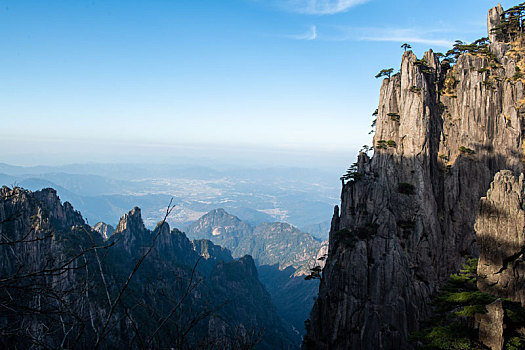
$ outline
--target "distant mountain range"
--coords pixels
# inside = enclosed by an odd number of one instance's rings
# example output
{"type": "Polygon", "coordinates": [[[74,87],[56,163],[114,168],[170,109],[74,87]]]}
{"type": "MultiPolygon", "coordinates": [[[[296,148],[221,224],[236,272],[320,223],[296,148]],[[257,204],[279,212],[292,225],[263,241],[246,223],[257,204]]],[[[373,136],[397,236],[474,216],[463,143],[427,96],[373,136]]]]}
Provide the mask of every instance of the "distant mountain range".
{"type": "MultiPolygon", "coordinates": [[[[245,255],[253,256],[261,279],[270,294],[280,316],[295,328],[295,335],[304,333],[304,321],[309,315],[318,287],[318,280],[305,281],[304,277],[314,265],[324,263],[316,259],[324,255],[319,252],[327,249],[320,241],[327,238],[329,223],[326,219],[334,211],[330,202],[336,191],[330,188],[328,176],[320,172],[297,169],[268,169],[264,170],[242,169],[219,171],[203,167],[142,166],[113,164],[71,165],[60,167],[20,167],[0,164],[0,183],[8,185],[14,184],[33,190],[49,187],[55,188],[62,200],[71,202],[103,237],[109,237],[114,230],[122,213],[136,206],[140,207],[141,218],[147,228],[153,229],[172,198],[176,208],[166,222],[183,228],[192,240],[205,239],[230,250],[234,258],[241,258],[245,255]],[[284,218],[305,229],[301,230],[279,219],[284,218]]],[[[199,244],[194,241],[195,250],[212,247],[205,243],[199,244]]]]}
{"type": "Polygon", "coordinates": [[[223,209],[216,209],[204,215],[198,220],[183,229],[191,239],[204,238],[229,249],[234,257],[240,257],[247,254],[252,256],[258,265],[272,265],[277,264],[281,270],[291,266],[296,269],[309,265],[315,264],[315,258],[322,244],[311,235],[303,232],[289,224],[278,222],[260,224],[255,227],[228,213],[223,209]]]}
{"type": "Polygon", "coordinates": [[[328,220],[339,197],[340,183],[331,172],[325,172],[314,169],[286,168],[253,169],[225,168],[221,170],[205,167],[177,165],[95,164],[77,164],[58,166],[21,167],[0,163],[0,184],[9,186],[16,185],[33,190],[49,187],[55,188],[62,200],[67,200],[80,210],[90,223],[103,222],[115,226],[121,213],[134,206],[140,206],[146,227],[153,228],[172,197],[176,207],[167,222],[180,228],[198,219],[211,210],[221,207],[253,226],[266,222],[287,222],[322,239],[327,239],[329,227],[328,220]]]}

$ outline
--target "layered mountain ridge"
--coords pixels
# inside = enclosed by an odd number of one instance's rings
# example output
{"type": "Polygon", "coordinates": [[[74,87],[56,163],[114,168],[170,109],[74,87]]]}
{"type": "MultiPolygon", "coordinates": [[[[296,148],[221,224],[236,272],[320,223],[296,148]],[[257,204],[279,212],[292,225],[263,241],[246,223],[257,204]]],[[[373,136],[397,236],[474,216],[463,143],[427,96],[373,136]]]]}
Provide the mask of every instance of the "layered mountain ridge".
{"type": "Polygon", "coordinates": [[[205,239],[229,249],[236,258],[249,254],[255,260],[261,281],[270,293],[280,315],[293,326],[297,334],[304,334],[304,323],[313,304],[313,300],[317,294],[318,280],[305,280],[305,276],[309,274],[314,266],[323,266],[327,248],[326,242],[320,242],[311,235],[303,232],[289,224],[276,222],[272,223],[263,223],[253,226],[228,213],[224,209],[220,208],[211,211],[184,229],[192,239],[205,239]]]}
{"type": "Polygon", "coordinates": [[[374,154],[371,159],[364,152],[359,155],[354,178],[343,185],[340,208],[336,206],[331,226],[328,257],[322,276],[318,297],[311,315],[311,322],[303,344],[304,349],[398,349],[416,346],[407,342],[410,333],[419,329],[421,322],[431,315],[430,299],[467,258],[479,256],[474,227],[480,198],[485,195],[497,171],[506,169],[515,175],[523,172],[524,94],[524,80],[520,72],[525,68],[525,57],[521,42],[505,41],[491,30],[502,23],[503,10],[500,5],[490,11],[488,20],[490,43],[485,50],[463,52],[452,67],[447,59],[441,62],[431,49],[420,60],[409,50],[402,57],[400,72],[384,80],[381,87],[374,140],[374,154]]]}
{"type": "Polygon", "coordinates": [[[0,272],[2,277],[0,297],[4,311],[0,317],[1,342],[4,346],[37,344],[51,348],[125,347],[133,348],[173,346],[179,348],[193,347],[208,348],[219,346],[232,349],[248,345],[271,349],[277,347],[294,348],[299,338],[279,316],[269,294],[259,280],[255,262],[248,256],[234,260],[227,250],[204,240],[192,242],[178,229],[171,230],[166,222],[161,222],[153,232],[144,228],[140,208],[135,208],[123,216],[111,237],[107,240],[85,223],[80,213],[76,212],[69,203],[62,203],[52,188],[34,192],[3,187],[1,191],[0,211],[1,255],[0,272]]]}
{"type": "Polygon", "coordinates": [[[211,211],[193,223],[184,228],[189,238],[196,239],[207,239],[219,245],[229,249],[234,257],[240,257],[247,254],[252,256],[258,265],[269,265],[278,264],[280,269],[284,269],[290,266],[299,269],[304,266],[309,266],[316,262],[315,258],[323,245],[311,235],[303,232],[289,224],[277,222],[271,223],[261,223],[255,227],[228,213],[224,209],[220,208],[211,211]]]}

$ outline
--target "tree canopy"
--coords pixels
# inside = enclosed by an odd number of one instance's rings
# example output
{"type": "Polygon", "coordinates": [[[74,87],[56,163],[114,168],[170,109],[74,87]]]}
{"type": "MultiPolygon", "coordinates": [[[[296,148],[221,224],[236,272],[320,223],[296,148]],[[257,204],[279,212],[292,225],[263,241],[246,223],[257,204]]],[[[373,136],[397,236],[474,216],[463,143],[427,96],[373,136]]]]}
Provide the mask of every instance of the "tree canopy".
{"type": "Polygon", "coordinates": [[[497,26],[491,29],[491,32],[498,35],[501,35],[503,40],[507,42],[510,41],[516,40],[524,30],[525,26],[525,2],[510,8],[503,12],[500,24],[497,26]]]}
{"type": "Polygon", "coordinates": [[[467,44],[460,40],[456,40],[454,45],[452,49],[448,50],[445,55],[445,58],[451,62],[454,63],[461,54],[466,53],[472,53],[489,54],[488,43],[489,45],[489,40],[487,37],[483,37],[470,44],[467,44]]]}

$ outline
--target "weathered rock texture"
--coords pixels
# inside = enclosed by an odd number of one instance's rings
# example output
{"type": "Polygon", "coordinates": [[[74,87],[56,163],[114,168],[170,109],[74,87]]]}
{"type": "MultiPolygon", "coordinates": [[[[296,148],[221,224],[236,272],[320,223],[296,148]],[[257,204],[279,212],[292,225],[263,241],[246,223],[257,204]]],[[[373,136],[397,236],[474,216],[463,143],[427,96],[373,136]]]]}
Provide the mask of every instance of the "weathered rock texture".
{"type": "Polygon", "coordinates": [[[503,38],[501,34],[499,35],[495,33],[490,31],[490,28],[493,28],[497,27],[501,22],[501,18],[504,10],[503,9],[500,3],[499,5],[489,10],[487,18],[487,28],[489,28],[489,29],[488,33],[490,42],[499,42],[503,41],[503,38]]]}
{"type": "MultiPolygon", "coordinates": [[[[420,62],[410,50],[403,55],[400,72],[383,81],[380,92],[373,158],[361,153],[358,159],[359,179],[345,184],[342,190],[340,214],[337,207],[332,221],[328,260],[323,272],[318,298],[311,315],[311,325],[303,343],[304,349],[398,349],[410,347],[406,340],[410,332],[418,329],[419,323],[430,315],[429,299],[452,273],[457,271],[464,258],[478,255],[474,226],[479,200],[486,192],[495,174],[503,168],[517,173],[522,171],[523,107],[523,80],[515,75],[517,66],[522,66],[524,55],[518,50],[510,51],[511,44],[494,42],[489,46],[494,55],[478,54],[462,54],[452,68],[446,63],[440,63],[433,51],[428,51],[420,62]]],[[[490,26],[494,20],[496,9],[491,11],[490,26]]]]}
{"type": "MultiPolygon", "coordinates": [[[[0,305],[0,348],[31,348],[37,345],[42,348],[87,348],[88,339],[93,339],[95,335],[90,327],[83,327],[80,320],[91,318],[95,325],[100,318],[100,309],[86,294],[86,282],[82,273],[76,273],[92,265],[93,259],[82,251],[93,244],[88,238],[90,233],[96,245],[102,243],[97,233],[85,224],[80,213],[76,212],[68,201],[62,204],[52,188],[32,193],[16,188],[12,190],[4,186],[0,190],[0,305]],[[67,336],[74,333],[76,338],[67,336]],[[81,259],[73,259],[77,255],[81,259]]],[[[101,283],[95,274],[92,278],[93,283],[101,283]]]]}
{"type": "Polygon", "coordinates": [[[503,349],[504,341],[504,321],[505,313],[503,307],[502,301],[499,299],[486,306],[487,312],[479,315],[479,339],[483,344],[492,350],[499,350],[503,349]]]}
{"type": "Polygon", "coordinates": [[[525,249],[525,190],[524,177],[523,173],[517,179],[509,170],[497,173],[486,196],[481,199],[479,211],[475,226],[478,237],[478,245],[480,253],[478,264],[478,287],[481,291],[518,302],[525,307],[525,263],[524,259],[525,249]]]}

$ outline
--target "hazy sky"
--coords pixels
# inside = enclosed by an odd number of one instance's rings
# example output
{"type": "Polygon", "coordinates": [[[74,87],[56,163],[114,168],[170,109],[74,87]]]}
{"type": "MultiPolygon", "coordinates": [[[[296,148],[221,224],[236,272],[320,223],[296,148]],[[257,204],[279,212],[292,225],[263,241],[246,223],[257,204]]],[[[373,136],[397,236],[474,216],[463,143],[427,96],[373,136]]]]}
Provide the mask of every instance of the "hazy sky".
{"type": "MultiPolygon", "coordinates": [[[[436,51],[446,51],[456,39],[471,41],[486,35],[486,13],[496,2],[484,0],[441,1],[341,0],[120,0],[61,0],[0,0],[0,119],[2,127],[0,161],[18,164],[63,163],[74,161],[140,161],[147,158],[163,161],[180,156],[243,159],[255,158],[269,162],[287,162],[293,159],[311,166],[342,162],[349,164],[360,146],[371,143],[370,127],[371,113],[377,106],[380,82],[373,77],[382,68],[399,68],[402,42],[409,42],[418,56],[431,47],[436,51]]],[[[517,3],[503,0],[502,5],[506,8],[517,3]]]]}

